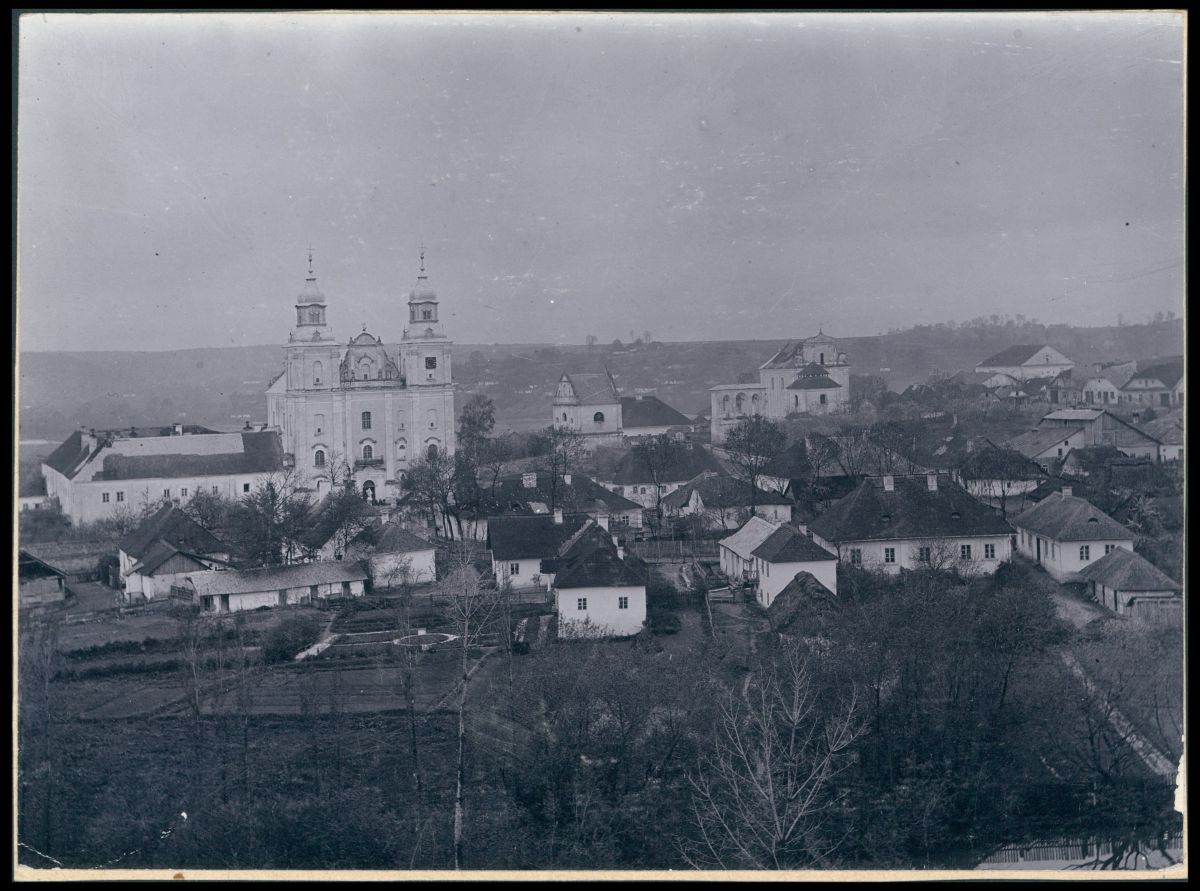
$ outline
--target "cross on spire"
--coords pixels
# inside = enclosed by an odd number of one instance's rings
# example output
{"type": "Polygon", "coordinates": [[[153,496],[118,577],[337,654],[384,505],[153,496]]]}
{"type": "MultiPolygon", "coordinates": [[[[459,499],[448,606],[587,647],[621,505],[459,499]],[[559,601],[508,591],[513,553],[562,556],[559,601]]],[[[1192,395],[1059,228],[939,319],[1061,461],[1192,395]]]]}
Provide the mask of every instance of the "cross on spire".
{"type": "Polygon", "coordinates": [[[308,251],[308,270],[309,280],[313,280],[313,249],[310,244],[308,251]]]}
{"type": "Polygon", "coordinates": [[[423,276],[425,273],[424,260],[425,246],[423,242],[419,245],[420,267],[420,274],[423,276]]]}

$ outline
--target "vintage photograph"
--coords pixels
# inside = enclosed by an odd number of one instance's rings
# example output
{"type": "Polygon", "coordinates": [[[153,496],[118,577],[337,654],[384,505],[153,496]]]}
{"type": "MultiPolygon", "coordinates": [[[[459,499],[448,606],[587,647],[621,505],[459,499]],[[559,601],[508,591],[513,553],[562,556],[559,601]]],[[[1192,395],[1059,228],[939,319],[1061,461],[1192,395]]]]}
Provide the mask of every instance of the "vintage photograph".
{"type": "Polygon", "coordinates": [[[843,877],[1185,878],[1185,11],[950,13],[29,12],[14,14],[14,876],[19,880],[395,873],[395,877],[648,878],[843,877]]]}

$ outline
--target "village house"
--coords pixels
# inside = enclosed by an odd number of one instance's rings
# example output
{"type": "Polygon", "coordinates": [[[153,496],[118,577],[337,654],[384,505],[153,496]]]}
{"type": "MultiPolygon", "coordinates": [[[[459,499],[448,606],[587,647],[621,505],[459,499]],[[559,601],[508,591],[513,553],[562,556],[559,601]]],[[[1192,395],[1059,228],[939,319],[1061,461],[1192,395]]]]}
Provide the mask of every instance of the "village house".
{"type": "Polygon", "coordinates": [[[284,470],[286,465],[279,431],[270,429],[245,430],[233,433],[220,433],[177,424],[173,427],[111,431],[76,430],[43,461],[42,470],[49,496],[58,500],[64,514],[75,524],[92,522],[141,510],[165,500],[184,502],[201,490],[237,500],[271,476],[284,470]]]}
{"type": "Polygon", "coordinates": [[[1048,496],[1013,519],[1012,524],[1017,530],[1017,546],[1020,553],[1040,565],[1051,577],[1061,582],[1077,581],[1083,568],[1118,548],[1133,550],[1134,533],[1085,500],[1073,495],[1071,486],[1066,486],[1056,495],[1048,496]]]}
{"type": "Polygon", "coordinates": [[[634,439],[651,436],[684,432],[691,429],[692,422],[688,417],[652,394],[641,394],[620,397],[620,414],[623,437],[634,439]]]}
{"type": "Polygon", "coordinates": [[[1089,585],[1091,596],[1102,605],[1119,615],[1154,621],[1166,618],[1179,622],[1182,611],[1182,587],[1134,551],[1117,548],[1078,571],[1080,578],[1089,585]]]}
{"type": "Polygon", "coordinates": [[[1045,388],[1049,403],[1053,405],[1070,406],[1076,406],[1084,402],[1083,387],[1083,381],[1073,376],[1073,372],[1068,370],[1049,380],[1045,388]]]}
{"type": "Polygon", "coordinates": [[[669,494],[704,472],[721,472],[721,465],[706,448],[688,443],[682,443],[671,452],[669,461],[659,468],[652,468],[643,455],[635,449],[629,450],[614,466],[610,474],[597,475],[597,482],[617,495],[628,499],[648,510],[656,510],[661,498],[669,494]]]}
{"type": "Polygon", "coordinates": [[[372,581],[376,587],[391,587],[403,584],[422,584],[436,581],[436,549],[433,544],[405,529],[400,522],[393,520],[381,526],[373,525],[364,530],[349,543],[346,553],[347,559],[365,563],[369,568],[372,581]]]}
{"type": "Polygon", "coordinates": [[[45,477],[40,475],[34,478],[23,480],[18,487],[18,502],[20,511],[39,510],[47,508],[51,505],[51,499],[47,493],[45,477]]]}
{"type": "Polygon", "coordinates": [[[22,608],[33,608],[52,605],[63,602],[67,595],[63,572],[39,559],[23,547],[18,552],[18,605],[22,608]]]}
{"type": "Polygon", "coordinates": [[[532,516],[509,515],[492,517],[487,526],[487,546],[491,554],[492,570],[498,586],[508,585],[514,589],[550,589],[552,574],[543,572],[543,561],[557,559],[561,545],[589,522],[595,522],[585,515],[565,516],[559,508],[553,514],[532,516]]]}
{"type": "Polygon", "coordinates": [[[1184,403],[1185,380],[1183,358],[1155,364],[1141,369],[1131,376],[1121,390],[1122,402],[1138,406],[1151,406],[1155,408],[1166,408],[1181,407],[1184,403]]]}
{"type": "Polygon", "coordinates": [[[72,582],[84,582],[98,580],[106,581],[101,576],[101,563],[107,560],[115,560],[117,555],[115,546],[109,540],[85,540],[81,541],[42,542],[21,545],[20,549],[60,574],[68,588],[72,582]]]}
{"type": "Polygon", "coordinates": [[[776,421],[795,414],[824,415],[847,411],[850,404],[849,383],[850,365],[846,354],[835,340],[821,331],[815,336],[786,344],[758,369],[759,382],[747,384],[723,384],[710,389],[711,443],[722,443],[729,430],[744,419],[758,414],[776,421]]]}
{"type": "Polygon", "coordinates": [[[1131,457],[1146,457],[1159,461],[1159,444],[1157,439],[1107,410],[1082,408],[1059,410],[1045,415],[1039,423],[1039,429],[1068,429],[1081,428],[1085,435],[1085,446],[1112,445],[1131,457]]]}
{"type": "Polygon", "coordinates": [[[1054,378],[1074,368],[1074,363],[1059,351],[1045,344],[1033,344],[1008,347],[977,364],[975,371],[986,374],[1002,374],[1019,381],[1024,381],[1036,378],[1054,378]]]}
{"type": "Polygon", "coordinates": [[[646,588],[649,573],[644,562],[628,553],[596,521],[589,520],[561,544],[556,557],[545,562],[544,567],[552,581],[559,636],[566,638],[630,636],[641,632],[647,617],[646,588]]]}
{"type": "Polygon", "coordinates": [[[284,348],[284,369],[267,387],[267,422],[281,433],[283,448],[301,476],[318,497],[329,493],[338,477],[348,472],[367,500],[394,499],[401,493],[400,476],[430,450],[453,455],[455,446],[452,344],[439,321],[439,299],[426,274],[423,251],[417,282],[407,296],[408,319],[396,354],[391,353],[380,338],[363,330],[344,345],[335,340],[327,315],[327,302],[313,275],[311,253],[305,286],[295,300],[295,322],[284,348]]]}
{"type": "Polygon", "coordinates": [[[1184,458],[1185,450],[1184,421],[1181,409],[1175,409],[1169,413],[1155,418],[1151,420],[1142,422],[1142,430],[1159,441],[1159,460],[1164,461],[1178,461],[1184,458]]]}
{"type": "Polygon", "coordinates": [[[183,576],[196,571],[227,569],[231,567],[231,549],[180,509],[168,503],[146,519],[134,530],[122,539],[118,546],[118,556],[125,603],[169,598],[171,588],[183,576]]]}
{"type": "Polygon", "coordinates": [[[817,544],[807,535],[796,527],[783,523],[773,523],[756,516],[750,518],[741,529],[719,542],[720,565],[722,573],[733,582],[752,586],[759,604],[769,608],[776,596],[801,572],[808,572],[835,595],[837,588],[837,557],[817,544]]]}
{"type": "Polygon", "coordinates": [[[268,607],[314,604],[331,598],[362,597],[370,574],[363,565],[354,561],[337,561],[274,566],[257,569],[195,572],[184,575],[172,589],[172,593],[189,596],[203,613],[222,614],[268,607]]]}
{"type": "Polygon", "coordinates": [[[837,554],[840,562],[895,574],[901,569],[935,568],[956,570],[964,574],[994,573],[1012,554],[1012,531],[1007,522],[945,475],[932,473],[923,475],[891,476],[865,479],[856,490],[829,507],[809,524],[815,543],[837,554]]]}
{"type": "Polygon", "coordinates": [[[792,503],[787,497],[777,492],[759,489],[755,492],[752,505],[751,491],[747,482],[719,473],[707,471],[662,498],[665,515],[672,517],[694,517],[706,530],[730,530],[739,528],[750,516],[757,516],[775,523],[790,521],[792,503]]]}

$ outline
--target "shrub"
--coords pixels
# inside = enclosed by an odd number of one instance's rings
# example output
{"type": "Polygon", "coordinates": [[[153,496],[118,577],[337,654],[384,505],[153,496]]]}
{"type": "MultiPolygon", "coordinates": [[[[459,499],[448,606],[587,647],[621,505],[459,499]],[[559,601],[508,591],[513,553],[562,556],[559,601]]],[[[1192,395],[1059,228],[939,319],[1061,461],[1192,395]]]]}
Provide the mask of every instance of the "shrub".
{"type": "Polygon", "coordinates": [[[649,609],[647,617],[647,626],[653,634],[675,634],[683,627],[680,618],[674,613],[664,609],[649,609]]]}
{"type": "Polygon", "coordinates": [[[264,661],[269,664],[277,663],[291,660],[297,654],[315,642],[320,631],[320,622],[313,616],[294,616],[286,619],[267,633],[264,639],[262,652],[264,661]]]}

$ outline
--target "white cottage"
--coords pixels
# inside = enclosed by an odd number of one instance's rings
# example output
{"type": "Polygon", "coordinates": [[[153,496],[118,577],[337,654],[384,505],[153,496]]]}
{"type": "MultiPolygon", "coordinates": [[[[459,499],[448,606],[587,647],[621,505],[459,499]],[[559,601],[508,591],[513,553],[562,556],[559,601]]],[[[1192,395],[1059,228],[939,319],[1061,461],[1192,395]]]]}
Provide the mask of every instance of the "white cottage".
{"type": "Polygon", "coordinates": [[[189,593],[204,613],[229,613],[268,607],[309,604],[332,598],[363,596],[369,575],[365,567],[356,561],[335,561],[269,567],[253,570],[196,572],[184,576],[174,589],[189,593]]]}
{"type": "Polygon", "coordinates": [[[1081,570],[1119,548],[1132,551],[1134,536],[1132,532],[1086,500],[1073,495],[1071,487],[1064,487],[1059,494],[1051,494],[1015,518],[1013,524],[1017,531],[1017,545],[1020,553],[1044,568],[1049,575],[1061,582],[1079,581],[1081,570]]]}
{"type": "Polygon", "coordinates": [[[757,516],[752,518],[739,530],[719,543],[721,571],[730,579],[748,582],[754,587],[757,601],[768,608],[779,593],[801,572],[808,572],[831,592],[837,594],[837,557],[817,544],[803,531],[787,524],[769,522],[757,516]]]}

